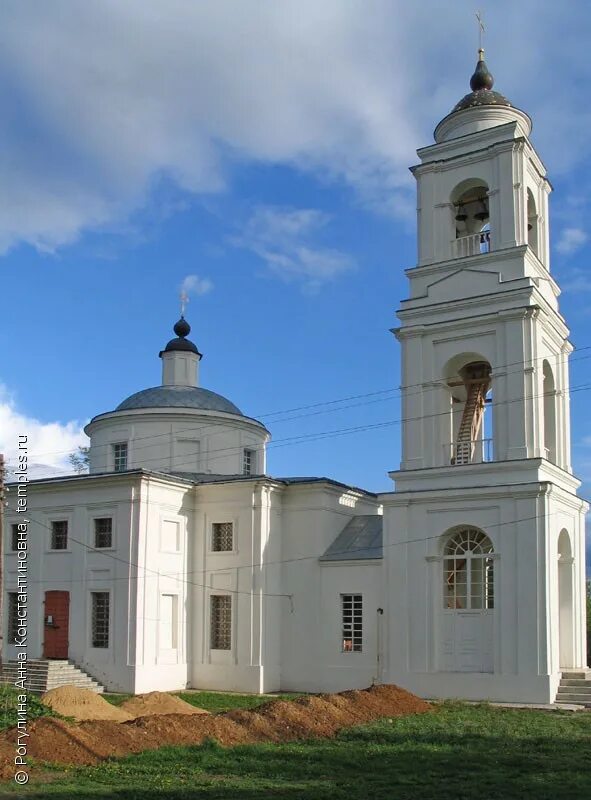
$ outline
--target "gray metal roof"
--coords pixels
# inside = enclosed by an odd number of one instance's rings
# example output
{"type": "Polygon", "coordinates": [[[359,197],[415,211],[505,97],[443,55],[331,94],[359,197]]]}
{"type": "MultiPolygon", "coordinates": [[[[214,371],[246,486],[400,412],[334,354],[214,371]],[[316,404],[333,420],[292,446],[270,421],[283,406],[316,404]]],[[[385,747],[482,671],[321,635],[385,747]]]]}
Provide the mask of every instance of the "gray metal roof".
{"type": "Polygon", "coordinates": [[[224,397],[214,392],[200,387],[182,386],[159,386],[150,388],[134,393],[117,406],[116,411],[149,408],[188,408],[212,411],[217,411],[236,415],[244,416],[238,407],[224,397]]]}
{"type": "Polygon", "coordinates": [[[321,557],[319,561],[375,560],[383,557],[383,517],[379,515],[360,515],[352,518],[321,557]]]}

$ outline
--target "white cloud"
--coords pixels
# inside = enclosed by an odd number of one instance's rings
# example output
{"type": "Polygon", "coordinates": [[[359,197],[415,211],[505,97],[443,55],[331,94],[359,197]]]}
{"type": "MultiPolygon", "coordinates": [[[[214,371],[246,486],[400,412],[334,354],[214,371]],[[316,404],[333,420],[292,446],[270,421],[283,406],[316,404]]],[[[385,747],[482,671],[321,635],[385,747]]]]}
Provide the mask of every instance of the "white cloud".
{"type": "MultiPolygon", "coordinates": [[[[282,163],[352,185],[365,205],[406,218],[412,215],[414,188],[406,167],[415,160],[414,148],[430,142],[430,131],[466,90],[475,59],[473,26],[463,4],[437,0],[411,4],[393,0],[346,3],[341,0],[269,0],[198,2],[191,0],[102,0],[98,2],[54,0],[50,3],[3,3],[0,12],[0,252],[23,240],[48,251],[73,241],[86,229],[115,224],[143,206],[161,177],[173,180],[184,192],[217,193],[229,184],[232,165],[238,162],[282,163]]],[[[535,117],[537,142],[549,166],[567,169],[586,155],[591,111],[585,98],[591,69],[583,44],[589,37],[589,20],[583,0],[573,0],[571,13],[565,16],[560,5],[534,0],[498,0],[487,31],[491,69],[497,74],[497,88],[535,117]]]]}
{"type": "Polygon", "coordinates": [[[192,294],[199,296],[209,293],[213,288],[213,284],[211,280],[207,278],[202,278],[195,274],[192,274],[185,277],[181,285],[181,291],[189,295],[192,294]]]}
{"type": "Polygon", "coordinates": [[[27,436],[27,453],[29,460],[28,475],[30,479],[74,472],[69,464],[67,455],[78,447],[88,445],[88,439],[83,432],[82,427],[78,422],[73,421],[65,423],[57,422],[43,422],[18,411],[14,400],[4,387],[0,386],[0,451],[5,454],[9,476],[17,463],[19,436],[27,436]]]}
{"type": "Polygon", "coordinates": [[[571,227],[563,229],[556,245],[556,250],[563,255],[568,255],[572,254],[583,247],[589,239],[588,235],[583,229],[575,227],[571,227]]]}
{"type": "Polygon", "coordinates": [[[354,261],[345,253],[335,249],[321,246],[316,243],[316,237],[327,226],[331,219],[330,215],[316,209],[288,209],[267,206],[257,208],[246,223],[240,235],[230,239],[234,245],[251,251],[264,261],[271,272],[288,281],[297,280],[308,290],[317,290],[321,285],[354,268],[354,261]]]}

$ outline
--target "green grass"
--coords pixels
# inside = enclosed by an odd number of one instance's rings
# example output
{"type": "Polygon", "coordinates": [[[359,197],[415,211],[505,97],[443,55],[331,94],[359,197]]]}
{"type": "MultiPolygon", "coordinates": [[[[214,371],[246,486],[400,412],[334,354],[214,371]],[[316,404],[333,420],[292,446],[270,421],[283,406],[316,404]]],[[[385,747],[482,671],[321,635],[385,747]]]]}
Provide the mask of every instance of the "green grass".
{"type": "Polygon", "coordinates": [[[169,747],[119,760],[108,761],[94,768],[57,769],[44,777],[43,783],[20,789],[4,787],[15,797],[63,799],[74,798],[126,800],[198,800],[252,800],[263,797],[267,800],[470,800],[513,800],[531,798],[538,800],[573,800],[591,796],[591,714],[497,709],[484,705],[445,704],[431,714],[382,721],[342,732],[336,739],[273,745],[254,745],[223,749],[211,741],[195,747],[169,747]]]}
{"type": "MultiPolygon", "coordinates": [[[[279,694],[272,697],[248,694],[239,694],[216,692],[207,692],[196,691],[192,692],[173,692],[187,703],[214,713],[238,709],[254,708],[272,699],[293,699],[302,695],[296,694],[279,694]]],[[[119,706],[133,695],[127,694],[104,694],[103,697],[115,706],[119,706]]]]}
{"type": "MultiPolygon", "coordinates": [[[[16,725],[18,697],[21,692],[11,686],[0,686],[0,730],[4,730],[16,725]]],[[[57,716],[52,710],[41,703],[38,695],[29,693],[27,700],[27,719],[32,720],[44,716],[57,716]]]]}

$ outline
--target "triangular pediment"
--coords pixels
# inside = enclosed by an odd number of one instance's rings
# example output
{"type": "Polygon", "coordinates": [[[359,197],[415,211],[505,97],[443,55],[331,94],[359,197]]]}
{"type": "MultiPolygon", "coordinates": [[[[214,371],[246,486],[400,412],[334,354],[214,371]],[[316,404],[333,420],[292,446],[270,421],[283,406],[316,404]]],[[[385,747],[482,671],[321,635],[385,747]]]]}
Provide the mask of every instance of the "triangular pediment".
{"type": "Polygon", "coordinates": [[[484,270],[468,268],[458,270],[436,279],[426,285],[426,294],[430,299],[440,301],[451,300],[469,296],[482,295],[497,292],[501,281],[501,273],[495,270],[484,270]]]}

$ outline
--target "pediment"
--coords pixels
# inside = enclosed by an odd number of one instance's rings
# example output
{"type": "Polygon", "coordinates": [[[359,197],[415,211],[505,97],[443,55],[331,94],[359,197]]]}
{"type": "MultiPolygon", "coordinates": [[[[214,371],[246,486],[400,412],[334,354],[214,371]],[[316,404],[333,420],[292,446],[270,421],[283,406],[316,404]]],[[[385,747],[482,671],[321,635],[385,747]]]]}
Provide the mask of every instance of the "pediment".
{"type": "Polygon", "coordinates": [[[470,268],[457,270],[433,281],[425,286],[425,294],[432,300],[443,301],[497,292],[501,281],[501,273],[495,270],[481,270],[470,268]]]}

